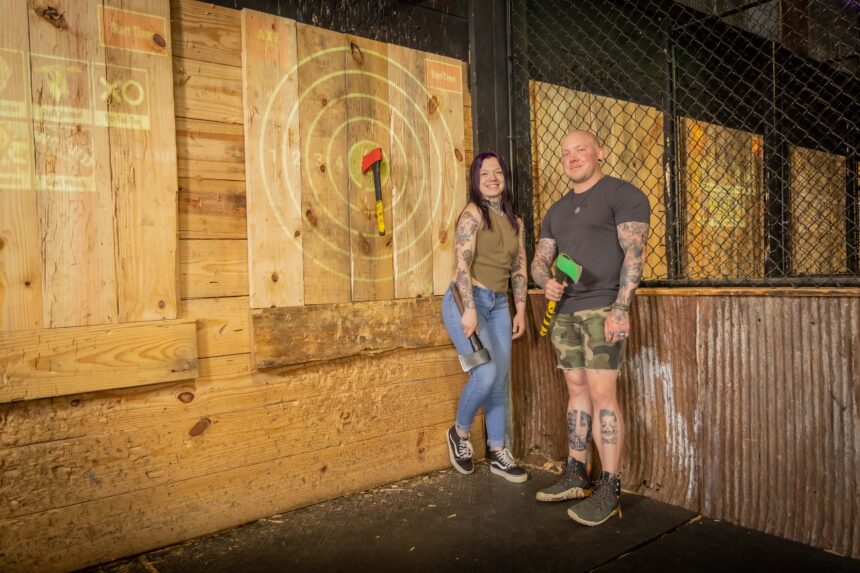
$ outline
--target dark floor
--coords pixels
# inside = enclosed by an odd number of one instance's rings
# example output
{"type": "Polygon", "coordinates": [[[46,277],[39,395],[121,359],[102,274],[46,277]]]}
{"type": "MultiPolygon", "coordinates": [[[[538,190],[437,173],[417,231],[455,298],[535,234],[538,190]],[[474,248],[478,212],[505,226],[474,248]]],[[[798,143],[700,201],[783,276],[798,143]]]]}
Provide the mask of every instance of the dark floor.
{"type": "Polygon", "coordinates": [[[296,572],[416,572],[421,571],[572,572],[597,570],[601,572],[762,571],[797,571],[860,572],[860,562],[747,529],[698,517],[695,513],[632,494],[622,494],[623,515],[595,528],[580,527],[566,516],[566,504],[544,504],[534,501],[535,492],[555,480],[557,475],[532,468],[532,478],[526,484],[511,484],[489,473],[487,466],[480,462],[474,475],[464,476],[448,470],[336,499],[191,541],[87,570],[91,573],[296,572]]]}

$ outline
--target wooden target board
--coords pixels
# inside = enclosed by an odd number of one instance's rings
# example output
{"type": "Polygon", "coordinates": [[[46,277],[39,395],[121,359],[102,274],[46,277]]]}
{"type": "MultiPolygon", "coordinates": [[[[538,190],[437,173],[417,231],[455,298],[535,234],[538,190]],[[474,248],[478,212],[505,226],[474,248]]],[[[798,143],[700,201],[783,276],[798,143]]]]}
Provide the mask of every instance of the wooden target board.
{"type": "Polygon", "coordinates": [[[22,330],[173,318],[177,317],[176,247],[176,163],[169,5],[167,0],[56,0],[49,5],[38,2],[11,2],[0,24],[0,331],[22,330]]]}
{"type": "Polygon", "coordinates": [[[320,29],[275,16],[243,9],[242,21],[250,299],[252,308],[262,308],[382,300],[443,294],[454,271],[452,246],[455,218],[466,202],[465,143],[463,114],[464,62],[320,29]],[[375,191],[372,171],[362,172],[362,158],[377,147],[383,149],[380,169],[385,235],[378,235],[375,191]]]}

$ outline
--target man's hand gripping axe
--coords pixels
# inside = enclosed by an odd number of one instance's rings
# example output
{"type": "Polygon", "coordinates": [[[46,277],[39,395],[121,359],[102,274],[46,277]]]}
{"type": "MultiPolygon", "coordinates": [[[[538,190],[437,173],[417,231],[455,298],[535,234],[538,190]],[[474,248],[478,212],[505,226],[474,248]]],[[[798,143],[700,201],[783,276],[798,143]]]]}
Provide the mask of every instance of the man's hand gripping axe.
{"type": "MultiPolygon", "coordinates": [[[[459,360],[463,371],[467,372],[473,368],[482,364],[489,362],[491,359],[488,349],[484,348],[480,340],[474,332],[469,338],[473,352],[468,355],[460,355],[459,360]]],[[[450,288],[453,296],[462,317],[464,307],[461,296],[456,286],[452,284],[450,288]]]]}
{"type": "Polygon", "coordinates": [[[381,183],[380,167],[382,160],[382,149],[377,147],[366,154],[362,160],[361,170],[364,175],[371,168],[373,172],[376,202],[376,210],[378,234],[381,236],[385,236],[385,226],[383,214],[383,209],[381,183]]]}
{"type": "MultiPolygon", "coordinates": [[[[561,253],[557,257],[554,263],[554,277],[557,282],[562,283],[565,278],[570,278],[574,284],[579,281],[582,271],[582,267],[565,254],[561,253]]],[[[546,336],[552,321],[556,306],[556,301],[549,301],[547,309],[540,333],[541,336],[546,336]]]]}

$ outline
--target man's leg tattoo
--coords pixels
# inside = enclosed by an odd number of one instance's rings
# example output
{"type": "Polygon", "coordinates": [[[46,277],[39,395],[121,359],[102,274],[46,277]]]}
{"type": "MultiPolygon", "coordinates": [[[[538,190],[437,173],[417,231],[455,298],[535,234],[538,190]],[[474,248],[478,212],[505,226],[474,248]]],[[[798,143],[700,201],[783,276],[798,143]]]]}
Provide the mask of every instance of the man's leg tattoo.
{"type": "Polygon", "coordinates": [[[613,410],[601,409],[600,413],[601,435],[603,444],[617,444],[618,433],[617,422],[617,416],[613,410]]]}
{"type": "Polygon", "coordinates": [[[577,409],[568,413],[568,425],[569,445],[572,450],[584,452],[587,451],[592,435],[591,424],[592,416],[584,411],[579,411],[579,424],[577,427],[577,409]],[[581,428],[585,426],[584,436],[579,433],[577,428],[581,428]]]}

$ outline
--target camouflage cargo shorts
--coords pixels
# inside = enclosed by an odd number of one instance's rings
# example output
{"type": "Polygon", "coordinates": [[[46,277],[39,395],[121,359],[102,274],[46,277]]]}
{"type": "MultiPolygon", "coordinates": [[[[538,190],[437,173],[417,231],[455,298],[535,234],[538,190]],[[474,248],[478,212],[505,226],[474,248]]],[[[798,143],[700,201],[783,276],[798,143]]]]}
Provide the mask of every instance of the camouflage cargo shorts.
{"type": "Polygon", "coordinates": [[[563,370],[582,368],[604,370],[619,370],[623,361],[626,340],[615,343],[606,342],[604,332],[604,325],[611,309],[607,306],[556,315],[550,334],[554,349],[557,357],[558,367],[563,370]]]}

